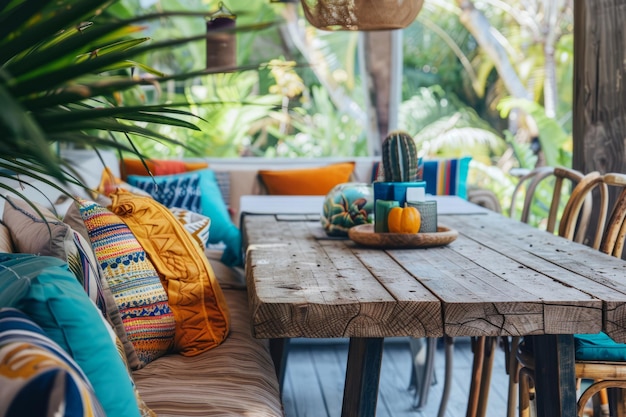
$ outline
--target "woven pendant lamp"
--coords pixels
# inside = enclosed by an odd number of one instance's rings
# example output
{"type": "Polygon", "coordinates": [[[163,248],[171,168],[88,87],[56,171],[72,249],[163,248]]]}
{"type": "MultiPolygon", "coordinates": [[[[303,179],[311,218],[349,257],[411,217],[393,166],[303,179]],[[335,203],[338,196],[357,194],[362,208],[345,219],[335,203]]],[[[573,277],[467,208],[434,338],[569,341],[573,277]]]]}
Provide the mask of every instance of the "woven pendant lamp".
{"type": "Polygon", "coordinates": [[[422,7],[424,0],[301,0],[302,5],[306,19],[314,26],[320,29],[333,31],[338,30],[354,30],[365,31],[399,29],[404,28],[414,21],[422,7]]]}

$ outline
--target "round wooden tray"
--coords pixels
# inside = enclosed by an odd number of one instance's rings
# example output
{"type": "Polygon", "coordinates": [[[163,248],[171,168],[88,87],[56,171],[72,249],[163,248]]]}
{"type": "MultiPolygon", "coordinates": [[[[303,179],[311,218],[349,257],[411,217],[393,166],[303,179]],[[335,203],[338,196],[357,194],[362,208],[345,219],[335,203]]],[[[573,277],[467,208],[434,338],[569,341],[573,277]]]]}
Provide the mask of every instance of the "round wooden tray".
{"type": "Polygon", "coordinates": [[[434,233],[420,233],[414,234],[392,233],[375,233],[373,224],[364,224],[349,228],[348,235],[350,239],[359,244],[366,246],[380,248],[423,248],[447,245],[458,237],[458,231],[441,225],[438,226],[438,231],[434,233]]]}

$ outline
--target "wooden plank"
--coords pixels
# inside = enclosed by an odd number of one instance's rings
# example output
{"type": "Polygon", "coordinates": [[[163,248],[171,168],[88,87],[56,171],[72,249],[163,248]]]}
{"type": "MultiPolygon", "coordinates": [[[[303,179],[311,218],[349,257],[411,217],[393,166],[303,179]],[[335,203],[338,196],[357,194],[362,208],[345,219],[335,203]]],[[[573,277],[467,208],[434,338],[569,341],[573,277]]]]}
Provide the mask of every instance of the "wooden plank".
{"type": "Polygon", "coordinates": [[[376,337],[409,335],[414,336],[438,336],[444,334],[438,300],[397,265],[392,269],[402,276],[395,278],[396,294],[399,294],[399,280],[408,283],[410,292],[400,300],[373,276],[367,265],[351,252],[355,247],[351,242],[313,238],[308,230],[310,224],[306,222],[277,222],[274,218],[254,216],[254,222],[244,218],[249,244],[246,259],[246,266],[256,337],[376,337]],[[426,297],[418,298],[419,293],[426,297]]]}
{"type": "Polygon", "coordinates": [[[491,336],[507,334],[518,335],[541,333],[561,329],[564,333],[571,328],[585,328],[599,331],[602,314],[602,302],[572,288],[566,287],[527,268],[521,264],[462,236],[447,248],[438,248],[416,251],[392,251],[391,255],[443,301],[445,331],[448,336],[491,336]]]}
{"type": "MultiPolygon", "coordinates": [[[[529,226],[498,216],[489,216],[482,219],[476,215],[471,223],[462,219],[449,217],[444,220],[463,230],[464,234],[482,242],[497,242],[497,249],[501,252],[507,252],[511,256],[518,256],[522,253],[529,254],[539,259],[559,265],[560,269],[552,269],[551,278],[564,284],[575,288],[603,301],[604,317],[604,330],[617,341],[626,343],[626,283],[623,278],[626,274],[626,263],[619,259],[603,254],[583,245],[565,240],[546,232],[526,231],[529,226]],[[489,234],[498,233],[498,230],[507,230],[511,233],[488,240],[489,234]]],[[[543,263],[539,263],[531,257],[527,262],[528,266],[546,272],[550,271],[543,263]]],[[[555,330],[551,333],[564,333],[555,330]]]]}

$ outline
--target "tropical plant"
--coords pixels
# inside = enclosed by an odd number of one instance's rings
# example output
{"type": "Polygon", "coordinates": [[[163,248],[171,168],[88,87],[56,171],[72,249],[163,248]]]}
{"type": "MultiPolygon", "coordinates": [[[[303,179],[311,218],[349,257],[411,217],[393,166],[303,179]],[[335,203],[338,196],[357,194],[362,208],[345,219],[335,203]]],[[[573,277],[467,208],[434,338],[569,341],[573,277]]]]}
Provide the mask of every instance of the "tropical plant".
{"type": "MultiPolygon", "coordinates": [[[[143,156],[133,144],[131,136],[140,136],[167,143],[172,141],[170,137],[143,126],[148,123],[197,130],[198,117],[180,107],[188,103],[146,103],[128,105],[125,101],[126,93],[141,86],[156,86],[166,81],[187,79],[209,73],[205,70],[167,75],[139,62],[135,58],[152,51],[167,51],[185,43],[204,40],[206,33],[181,38],[152,42],[147,37],[137,37],[140,22],[173,17],[203,18],[208,12],[163,12],[119,19],[120,10],[113,0],[63,0],[52,2],[39,0],[27,1],[13,0],[0,4],[0,100],[3,110],[0,116],[0,176],[28,183],[35,179],[65,192],[64,183],[82,184],[80,178],[57,152],[59,148],[68,145],[93,149],[112,148],[143,156]]],[[[0,185],[6,191],[21,195],[19,190],[5,184],[0,185]]],[[[238,31],[255,30],[268,25],[239,27],[238,31]]]]}

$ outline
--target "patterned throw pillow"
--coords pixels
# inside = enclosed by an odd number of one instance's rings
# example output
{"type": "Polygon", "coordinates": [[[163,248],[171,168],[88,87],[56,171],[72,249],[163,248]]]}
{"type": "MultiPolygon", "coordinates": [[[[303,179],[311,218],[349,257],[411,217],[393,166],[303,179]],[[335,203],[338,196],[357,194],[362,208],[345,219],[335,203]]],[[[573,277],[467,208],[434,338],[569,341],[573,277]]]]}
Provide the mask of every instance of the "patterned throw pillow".
{"type": "Polygon", "coordinates": [[[54,257],[25,254],[0,254],[0,307],[12,307],[20,310],[30,317],[53,340],[66,352],[70,355],[87,376],[107,416],[119,416],[140,417],[130,378],[105,326],[102,315],[69,270],[66,263],[54,257]]]}
{"type": "Polygon", "coordinates": [[[190,234],[194,240],[200,244],[201,248],[206,248],[209,241],[210,218],[200,214],[184,209],[176,207],[171,207],[169,210],[190,234]]]}
{"type": "Polygon", "coordinates": [[[124,325],[128,339],[133,345],[142,367],[171,350],[174,339],[175,323],[173,314],[168,304],[167,296],[156,271],[143,249],[133,234],[121,219],[110,211],[94,202],[79,200],[79,210],[87,230],[93,249],[114,297],[124,325]]]}
{"type": "Polygon", "coordinates": [[[0,366],[0,415],[6,417],[40,416],[45,417],[104,417],[105,413],[101,406],[87,377],[73,359],[57,344],[53,341],[27,315],[16,309],[3,307],[0,311],[0,361],[4,366],[0,366]]]}
{"type": "Polygon", "coordinates": [[[177,207],[203,214],[211,219],[209,242],[215,244],[223,242],[225,247],[221,261],[230,266],[243,264],[243,258],[241,244],[241,235],[239,230],[233,223],[219,188],[214,172],[208,169],[203,169],[182,174],[150,177],[138,176],[131,175],[127,177],[127,182],[148,192],[156,200],[168,208],[177,207]]]}
{"type": "Polygon", "coordinates": [[[168,294],[170,306],[176,319],[176,327],[175,350],[186,356],[193,356],[219,345],[229,333],[229,314],[224,296],[211,267],[202,250],[168,209],[161,204],[150,198],[136,196],[123,190],[111,194],[112,202],[111,210],[123,219],[147,253],[159,274],[168,294]]]}

